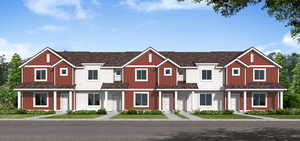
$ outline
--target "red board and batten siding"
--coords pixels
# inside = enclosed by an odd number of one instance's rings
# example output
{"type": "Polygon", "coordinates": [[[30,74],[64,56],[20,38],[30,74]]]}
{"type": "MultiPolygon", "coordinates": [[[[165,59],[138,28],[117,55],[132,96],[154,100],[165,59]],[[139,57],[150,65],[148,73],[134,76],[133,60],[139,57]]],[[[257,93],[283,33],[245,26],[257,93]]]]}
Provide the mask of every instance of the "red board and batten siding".
{"type": "Polygon", "coordinates": [[[164,86],[176,86],[177,84],[177,67],[168,61],[166,62],[159,67],[159,85],[164,86]],[[172,75],[170,76],[165,76],[164,73],[164,69],[166,68],[171,68],[172,70],[172,75]]]}
{"type": "Polygon", "coordinates": [[[71,78],[75,75],[73,75],[74,72],[73,67],[72,67],[68,64],[64,62],[62,62],[60,63],[57,65],[56,65],[54,69],[55,69],[55,85],[70,85],[74,84],[74,79],[71,78]],[[67,76],[61,76],[60,73],[60,68],[67,68],[68,74],[67,76]]]}
{"type": "Polygon", "coordinates": [[[155,66],[159,64],[163,61],[164,61],[164,58],[163,58],[154,52],[150,50],[149,51],[144,53],[144,54],[137,58],[132,62],[128,65],[155,65],[155,66]],[[152,62],[149,62],[149,54],[152,54],[152,62]]]}
{"type": "Polygon", "coordinates": [[[157,91],[126,91],[125,94],[125,109],[146,109],[153,110],[158,109],[158,98],[157,91]],[[134,107],[134,93],[137,92],[149,92],[149,107],[134,107]]]}
{"type": "Polygon", "coordinates": [[[227,74],[228,78],[227,76],[228,80],[227,81],[228,85],[244,85],[245,83],[245,75],[247,75],[245,71],[246,69],[243,65],[238,62],[235,62],[233,63],[229,66],[227,68],[227,74]],[[238,76],[233,76],[232,73],[232,69],[234,68],[239,68],[240,70],[240,75],[238,76]]]}
{"type": "Polygon", "coordinates": [[[52,65],[56,63],[60,60],[60,58],[51,52],[47,50],[47,51],[44,52],[35,58],[27,64],[25,65],[52,65]],[[50,61],[48,64],[47,59],[47,54],[51,55],[50,56],[50,61]]]}
{"type": "Polygon", "coordinates": [[[22,103],[23,103],[22,107],[23,106],[22,108],[30,110],[53,110],[53,92],[48,92],[48,106],[46,107],[34,107],[34,103],[33,100],[34,100],[33,96],[33,92],[29,91],[24,91],[23,94],[22,103]]]}

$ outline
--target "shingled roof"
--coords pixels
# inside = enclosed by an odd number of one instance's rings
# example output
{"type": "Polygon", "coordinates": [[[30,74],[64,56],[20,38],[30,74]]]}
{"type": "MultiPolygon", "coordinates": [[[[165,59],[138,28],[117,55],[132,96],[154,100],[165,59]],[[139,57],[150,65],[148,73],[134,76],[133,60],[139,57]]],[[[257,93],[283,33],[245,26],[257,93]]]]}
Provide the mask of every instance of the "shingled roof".
{"type": "MultiPolygon", "coordinates": [[[[57,53],[70,62],[76,66],[80,66],[83,63],[104,63],[104,66],[121,66],[125,64],[132,59],[138,55],[143,52],[57,52],[57,53]]],[[[244,52],[158,52],[167,58],[169,58],[176,63],[181,66],[196,66],[195,62],[196,63],[218,63],[220,67],[225,65],[243,53],[244,52]]]]}

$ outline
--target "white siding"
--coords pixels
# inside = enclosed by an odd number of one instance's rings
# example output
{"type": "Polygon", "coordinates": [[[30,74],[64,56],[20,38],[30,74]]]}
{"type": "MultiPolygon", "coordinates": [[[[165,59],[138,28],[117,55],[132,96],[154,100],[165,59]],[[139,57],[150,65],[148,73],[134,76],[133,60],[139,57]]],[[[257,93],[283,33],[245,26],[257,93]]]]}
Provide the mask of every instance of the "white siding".
{"type": "Polygon", "coordinates": [[[95,93],[95,91],[90,91],[92,92],[76,92],[76,110],[97,110],[103,108],[104,104],[103,106],[104,102],[104,92],[98,92],[100,91],[96,92],[100,94],[100,105],[98,106],[89,106],[88,103],[88,93],[95,93]]]}
{"type": "Polygon", "coordinates": [[[199,92],[195,92],[194,101],[194,110],[223,110],[224,97],[223,92],[212,92],[203,91],[199,92]],[[210,106],[200,106],[200,94],[203,93],[208,93],[212,94],[212,105],[210,106]]]}
{"type": "Polygon", "coordinates": [[[85,66],[84,68],[76,69],[75,72],[75,78],[76,90],[100,90],[102,83],[113,83],[114,76],[113,72],[114,73],[113,69],[104,69],[99,67],[101,66],[85,66]],[[88,80],[88,70],[98,70],[98,80],[88,80]]]}

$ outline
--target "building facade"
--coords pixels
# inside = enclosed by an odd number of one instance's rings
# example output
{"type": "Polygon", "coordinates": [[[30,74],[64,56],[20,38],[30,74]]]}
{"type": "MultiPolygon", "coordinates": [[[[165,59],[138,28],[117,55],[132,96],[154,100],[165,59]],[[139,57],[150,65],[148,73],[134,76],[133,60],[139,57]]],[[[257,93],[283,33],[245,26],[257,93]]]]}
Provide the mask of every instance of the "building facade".
{"type": "Polygon", "coordinates": [[[59,52],[50,48],[46,48],[38,53],[20,66],[22,73],[22,82],[17,86],[18,96],[18,108],[33,110],[54,110],[58,111],[73,110],[95,110],[103,108],[109,111],[119,111],[129,109],[142,109],[170,111],[175,110],[187,111],[200,110],[220,110],[229,109],[239,111],[277,109],[283,108],[283,92],[285,88],[279,84],[279,69],[282,67],[267,57],[261,52],[255,48],[250,48],[244,51],[238,52],[171,52],[157,51],[150,47],[143,51],[139,52],[59,52]]]}

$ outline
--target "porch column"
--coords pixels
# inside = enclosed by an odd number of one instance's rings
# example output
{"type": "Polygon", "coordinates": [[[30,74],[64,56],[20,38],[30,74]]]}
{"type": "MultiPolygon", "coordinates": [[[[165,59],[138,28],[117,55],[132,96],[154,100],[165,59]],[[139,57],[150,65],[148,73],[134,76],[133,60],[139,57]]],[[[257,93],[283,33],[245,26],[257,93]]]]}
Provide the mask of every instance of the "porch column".
{"type": "Polygon", "coordinates": [[[57,91],[54,91],[53,94],[53,110],[56,111],[57,109],[57,91]]]}
{"type": "Polygon", "coordinates": [[[104,107],[107,111],[108,101],[108,91],[105,91],[104,102],[104,107]]]}
{"type": "Polygon", "coordinates": [[[195,92],[193,91],[192,90],[191,102],[192,106],[191,107],[192,111],[194,111],[194,96],[195,92]]]}
{"type": "Polygon", "coordinates": [[[227,100],[227,109],[230,110],[231,108],[231,101],[230,103],[231,99],[231,91],[228,91],[227,100]]]}
{"type": "Polygon", "coordinates": [[[178,91],[175,91],[174,96],[175,94],[175,103],[174,101],[175,107],[174,107],[176,111],[177,109],[177,105],[178,95],[178,91]]]}
{"type": "Polygon", "coordinates": [[[162,106],[161,102],[162,98],[161,100],[162,96],[162,92],[160,90],[159,93],[159,103],[158,101],[159,106],[159,110],[162,110],[162,106]]]}
{"type": "Polygon", "coordinates": [[[280,91],[280,109],[283,109],[283,91],[280,91]]]}
{"type": "Polygon", "coordinates": [[[73,98],[72,95],[72,91],[69,91],[69,110],[70,110],[74,109],[72,107],[73,103],[73,99],[72,101],[73,98]]]}
{"type": "Polygon", "coordinates": [[[246,110],[247,106],[247,92],[245,91],[244,90],[243,97],[244,102],[242,103],[244,103],[243,107],[244,105],[243,110],[245,113],[247,109],[246,110]]]}
{"type": "Polygon", "coordinates": [[[125,110],[125,91],[122,91],[122,110],[125,110]]]}
{"type": "Polygon", "coordinates": [[[20,109],[21,109],[21,91],[18,91],[18,99],[17,108],[20,109]]]}

